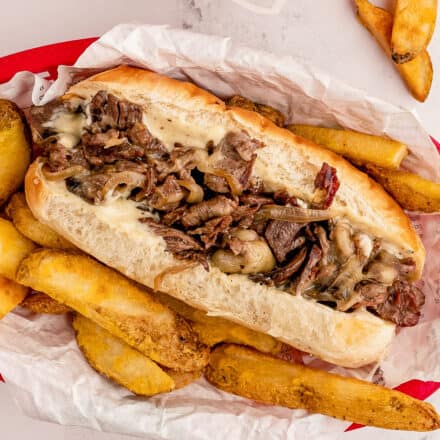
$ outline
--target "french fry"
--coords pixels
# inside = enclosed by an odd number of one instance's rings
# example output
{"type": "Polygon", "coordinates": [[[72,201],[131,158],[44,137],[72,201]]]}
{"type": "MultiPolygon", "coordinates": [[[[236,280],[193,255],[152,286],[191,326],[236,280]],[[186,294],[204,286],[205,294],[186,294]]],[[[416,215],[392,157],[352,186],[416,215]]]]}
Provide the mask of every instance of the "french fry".
{"type": "MultiPolygon", "coordinates": [[[[433,73],[432,63],[429,55],[427,51],[423,50],[412,60],[404,64],[394,64],[412,94],[419,101],[424,102],[428,96],[431,88],[433,73]]],[[[366,28],[376,39],[387,55],[391,57],[391,37],[393,25],[393,18],[392,14],[385,10],[373,5],[367,0],[355,0],[359,19],[366,28]]]]}
{"type": "Polygon", "coordinates": [[[72,311],[69,307],[56,301],[49,296],[41,292],[36,292],[30,294],[25,298],[21,304],[21,306],[25,308],[34,313],[41,314],[51,314],[56,315],[65,314],[72,311]]]}
{"type": "Polygon", "coordinates": [[[0,274],[12,280],[15,280],[16,273],[18,266],[22,259],[35,249],[36,245],[23,236],[14,226],[10,221],[0,218],[0,274]]]}
{"type": "Polygon", "coordinates": [[[402,160],[408,155],[408,150],[406,145],[394,140],[383,137],[375,136],[349,130],[328,128],[305,125],[294,124],[286,127],[293,133],[310,140],[332,151],[358,163],[372,163],[384,167],[398,169],[402,160]]]}
{"type": "Polygon", "coordinates": [[[205,373],[207,380],[220,389],[251,399],[269,404],[285,406],[291,408],[300,408],[354,422],[383,428],[418,431],[428,431],[440,428],[440,417],[429,403],[422,402],[399,392],[366,382],[329,373],[300,365],[290,364],[286,362],[244,347],[229,345],[221,345],[213,351],[205,373]]]}
{"type": "Polygon", "coordinates": [[[66,240],[54,231],[45,225],[39,222],[33,215],[27,204],[25,197],[23,193],[16,193],[11,198],[6,208],[6,213],[13,222],[16,228],[26,237],[43,247],[65,249],[75,249],[75,246],[66,240]]]}
{"type": "Polygon", "coordinates": [[[208,361],[209,351],[200,341],[187,322],[156,300],[146,291],[116,272],[106,267],[87,256],[59,250],[47,249],[34,252],[21,263],[17,273],[17,278],[20,283],[46,293],[59,302],[68,306],[96,323],[131,346],[160,364],[179,371],[192,371],[202,369],[208,361]]]}
{"type": "Polygon", "coordinates": [[[426,49],[431,39],[435,27],[437,11],[437,0],[397,0],[395,7],[391,42],[392,54],[392,59],[399,64],[408,62],[412,60],[426,49]]]}
{"type": "Polygon", "coordinates": [[[21,303],[27,294],[28,288],[18,284],[0,275],[0,320],[21,303]]]}
{"type": "Polygon", "coordinates": [[[247,328],[222,318],[209,316],[204,312],[194,308],[168,295],[159,292],[155,292],[155,296],[164,304],[186,319],[192,322],[192,326],[194,330],[199,336],[200,340],[205,344],[211,347],[219,343],[224,342],[234,343],[248,345],[266,353],[278,354],[285,350],[284,344],[270,336],[247,328]]]}
{"type": "Polygon", "coordinates": [[[73,320],[72,324],[76,334],[77,343],[84,356],[93,369],[136,394],[143,396],[149,396],[170,391],[175,388],[174,380],[154,362],[90,320],[78,314],[73,320]]]}
{"type": "Polygon", "coordinates": [[[9,198],[12,193],[16,191],[23,181],[25,174],[30,162],[31,154],[26,128],[19,110],[15,104],[9,101],[0,99],[0,207],[9,198]]]}
{"type": "Polygon", "coordinates": [[[235,95],[231,97],[226,101],[226,105],[233,107],[238,107],[242,108],[259,113],[271,121],[278,126],[283,127],[285,120],[285,116],[281,112],[270,106],[262,104],[256,103],[250,100],[239,95],[235,95]]]}
{"type": "Polygon", "coordinates": [[[440,183],[436,183],[423,178],[415,174],[405,171],[390,170],[370,165],[366,165],[364,170],[386,189],[385,190],[392,195],[395,200],[405,209],[413,211],[430,212],[440,212],[440,183]]]}

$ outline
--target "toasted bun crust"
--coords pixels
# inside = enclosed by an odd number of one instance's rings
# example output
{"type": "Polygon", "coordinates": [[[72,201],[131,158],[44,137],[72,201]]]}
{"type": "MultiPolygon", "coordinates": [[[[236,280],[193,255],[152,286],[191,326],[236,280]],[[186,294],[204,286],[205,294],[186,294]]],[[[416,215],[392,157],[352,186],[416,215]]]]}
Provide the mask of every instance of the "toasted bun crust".
{"type": "MultiPolygon", "coordinates": [[[[164,275],[164,271],[183,264],[166,251],[165,242],[145,225],[137,221],[136,210],[130,201],[118,201],[106,206],[93,206],[67,191],[63,182],[46,181],[41,172],[41,164],[37,161],[29,168],[25,184],[27,201],[35,216],[83,250],[129,277],[153,289],[160,278],[160,289],[171,295],[211,314],[224,317],[258,331],[269,334],[286,343],[333,363],[349,367],[357,367],[377,360],[384,355],[394,336],[395,326],[363,310],[350,313],[339,312],[299,296],[293,296],[281,290],[257,284],[242,275],[228,275],[213,267],[208,272],[199,266],[193,266],[182,271],[164,275]]],[[[89,99],[99,90],[104,90],[143,106],[145,122],[151,131],[154,126],[153,116],[164,115],[180,127],[191,127],[192,139],[220,136],[230,130],[246,130],[249,134],[265,143],[266,147],[259,149],[254,173],[264,179],[266,187],[271,190],[286,188],[291,194],[310,201],[314,188],[314,178],[324,161],[336,168],[341,185],[332,206],[336,214],[349,218],[352,224],[364,231],[383,238],[394,245],[402,256],[410,256],[416,260],[419,275],[423,269],[424,249],[408,218],[397,204],[379,186],[340,157],[278,127],[259,115],[242,109],[228,108],[219,99],[194,85],[173,80],[148,71],[123,66],[97,75],[72,87],[69,92],[89,99]]]]}

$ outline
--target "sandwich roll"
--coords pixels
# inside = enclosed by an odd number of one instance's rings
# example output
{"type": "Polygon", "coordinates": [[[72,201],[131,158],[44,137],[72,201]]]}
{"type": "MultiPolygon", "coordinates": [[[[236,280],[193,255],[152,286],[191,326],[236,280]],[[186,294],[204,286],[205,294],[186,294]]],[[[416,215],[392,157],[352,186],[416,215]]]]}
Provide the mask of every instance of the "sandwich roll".
{"type": "Polygon", "coordinates": [[[425,254],[422,244],[406,215],[381,187],[340,157],[292,134],[253,112],[227,106],[215,96],[191,84],[178,81],[144,70],[123,66],[94,76],[73,86],[64,97],[42,107],[33,107],[29,117],[38,157],[27,173],[25,187],[27,201],[35,217],[81,249],[130,278],[150,288],[160,290],[210,314],[226,318],[338,365],[356,367],[377,361],[385,354],[394,336],[396,325],[416,325],[424,299],[423,294],[412,284],[422,273],[425,254]]]}

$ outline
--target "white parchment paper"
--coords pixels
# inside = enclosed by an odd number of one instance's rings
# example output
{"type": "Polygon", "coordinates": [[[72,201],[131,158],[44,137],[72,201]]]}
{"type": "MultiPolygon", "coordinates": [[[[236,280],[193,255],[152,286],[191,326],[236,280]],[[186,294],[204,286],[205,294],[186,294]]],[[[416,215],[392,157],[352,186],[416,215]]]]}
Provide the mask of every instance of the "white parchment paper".
{"type": "MultiPolygon", "coordinates": [[[[107,431],[138,435],[154,439],[275,439],[334,438],[347,427],[347,423],[319,415],[311,415],[303,411],[263,405],[221,392],[202,380],[176,392],[147,399],[136,397],[98,375],[85,362],[75,343],[74,335],[65,317],[34,315],[19,309],[0,321],[0,370],[12,390],[16,402],[27,415],[64,424],[79,425],[107,431]]],[[[115,27],[85,51],[74,67],[60,66],[58,80],[54,83],[28,72],[20,72],[8,83],[0,85],[0,97],[11,99],[22,107],[44,103],[65,92],[69,85],[97,71],[123,63],[146,67],[175,78],[189,80],[224,98],[237,93],[256,101],[274,106],[286,114],[289,121],[332,126],[337,125],[373,134],[390,136],[409,145],[412,154],[405,160],[405,167],[433,180],[440,181],[440,158],[429,137],[414,114],[352,88],[311,67],[300,64],[290,57],[281,57],[237,45],[227,38],[196,34],[163,26],[124,24],[115,27]]],[[[420,325],[400,331],[387,357],[380,362],[387,386],[394,386],[409,379],[440,380],[440,215],[413,215],[413,220],[425,244],[428,256],[422,283],[427,298],[420,325]]],[[[378,364],[352,371],[334,367],[308,356],[304,361],[309,365],[370,380],[378,364]]]]}

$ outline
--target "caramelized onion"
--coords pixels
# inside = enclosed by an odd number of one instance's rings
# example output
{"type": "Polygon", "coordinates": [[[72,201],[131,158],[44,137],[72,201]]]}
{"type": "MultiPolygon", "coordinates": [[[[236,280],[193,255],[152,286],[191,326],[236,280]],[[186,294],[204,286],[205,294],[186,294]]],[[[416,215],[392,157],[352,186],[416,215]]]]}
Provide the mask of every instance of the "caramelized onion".
{"type": "Polygon", "coordinates": [[[80,165],[76,165],[59,171],[53,172],[48,171],[46,168],[43,168],[42,171],[46,179],[50,181],[63,180],[72,177],[76,175],[81,174],[86,171],[86,170],[87,169],[80,165]]]}
{"type": "Polygon", "coordinates": [[[335,215],[329,210],[308,209],[308,208],[273,205],[265,205],[255,214],[255,222],[264,222],[271,219],[278,220],[289,221],[297,223],[305,223],[328,220],[335,215]]]}
{"type": "Polygon", "coordinates": [[[125,189],[130,191],[136,188],[142,187],[145,182],[145,176],[139,173],[131,171],[123,171],[111,175],[105,184],[102,189],[102,194],[104,198],[109,192],[113,192],[119,185],[125,185],[125,189]]]}
{"type": "Polygon", "coordinates": [[[153,286],[154,284],[154,290],[158,291],[161,287],[163,281],[166,276],[176,274],[197,266],[197,263],[193,262],[189,262],[178,265],[167,268],[158,274],[154,279],[153,286]]]}
{"type": "Polygon", "coordinates": [[[187,202],[192,204],[194,203],[198,203],[202,202],[204,197],[204,193],[202,187],[197,184],[197,183],[189,181],[190,180],[177,180],[178,184],[183,187],[189,191],[189,193],[186,198],[187,202]]]}

